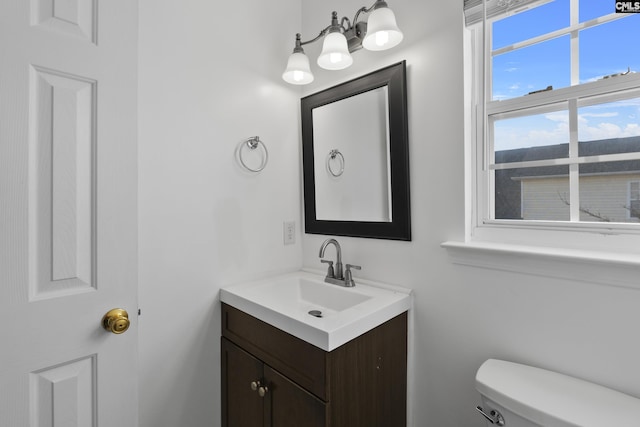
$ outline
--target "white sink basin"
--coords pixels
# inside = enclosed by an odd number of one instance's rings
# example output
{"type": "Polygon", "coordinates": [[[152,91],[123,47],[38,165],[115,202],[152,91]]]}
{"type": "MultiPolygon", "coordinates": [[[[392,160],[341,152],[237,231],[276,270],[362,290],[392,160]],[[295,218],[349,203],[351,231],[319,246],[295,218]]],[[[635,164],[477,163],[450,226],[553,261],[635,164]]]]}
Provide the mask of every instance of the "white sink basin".
{"type": "Polygon", "coordinates": [[[327,284],[316,278],[309,278],[296,275],[287,275],[273,278],[243,286],[243,290],[250,292],[249,296],[259,304],[279,309],[284,313],[292,309],[306,313],[310,310],[320,310],[325,316],[335,314],[371,299],[372,295],[367,294],[334,285],[327,284]]]}
{"type": "Polygon", "coordinates": [[[221,289],[220,300],[282,330],[327,351],[334,349],[409,309],[410,305],[410,291],[377,283],[355,279],[357,285],[351,288],[325,283],[321,275],[302,271],[235,285],[221,289]]]}

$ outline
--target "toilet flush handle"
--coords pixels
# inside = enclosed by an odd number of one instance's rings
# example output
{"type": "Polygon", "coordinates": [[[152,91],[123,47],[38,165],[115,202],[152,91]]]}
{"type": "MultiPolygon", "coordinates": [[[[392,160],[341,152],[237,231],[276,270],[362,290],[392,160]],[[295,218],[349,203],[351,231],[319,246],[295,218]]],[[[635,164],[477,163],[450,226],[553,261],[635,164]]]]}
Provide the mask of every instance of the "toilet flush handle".
{"type": "Polygon", "coordinates": [[[497,411],[492,409],[489,414],[485,413],[482,407],[477,405],[476,409],[479,413],[483,415],[487,420],[493,424],[497,424],[499,426],[504,426],[505,424],[504,417],[497,411]]]}

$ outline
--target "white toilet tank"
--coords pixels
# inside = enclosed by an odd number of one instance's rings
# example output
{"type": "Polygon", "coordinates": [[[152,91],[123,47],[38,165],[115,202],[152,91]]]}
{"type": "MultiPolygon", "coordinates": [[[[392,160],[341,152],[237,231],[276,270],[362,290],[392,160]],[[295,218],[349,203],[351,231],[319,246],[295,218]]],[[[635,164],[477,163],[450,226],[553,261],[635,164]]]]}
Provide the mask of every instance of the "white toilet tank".
{"type": "Polygon", "coordinates": [[[640,427],[640,399],[591,383],[561,374],[537,368],[501,360],[489,359],[478,369],[476,376],[476,388],[482,396],[482,404],[476,408],[486,414],[488,426],[502,425],[510,427],[640,427]]]}

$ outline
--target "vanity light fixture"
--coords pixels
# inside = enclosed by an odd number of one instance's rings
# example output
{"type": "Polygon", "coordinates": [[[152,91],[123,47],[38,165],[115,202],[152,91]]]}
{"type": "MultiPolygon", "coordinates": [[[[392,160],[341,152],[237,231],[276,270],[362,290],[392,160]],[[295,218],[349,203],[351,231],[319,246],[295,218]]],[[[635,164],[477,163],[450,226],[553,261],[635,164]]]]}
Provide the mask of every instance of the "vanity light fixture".
{"type": "Polygon", "coordinates": [[[337,12],[332,12],[331,24],[322,30],[316,38],[306,41],[301,41],[301,34],[296,34],[295,48],[289,58],[286,69],[282,76],[285,81],[292,84],[301,85],[311,83],[314,77],[311,71],[308,58],[304,52],[302,46],[324,38],[322,51],[317,60],[318,66],[330,70],[339,70],[349,67],[353,61],[351,53],[363,47],[368,50],[375,51],[386,50],[394,47],[402,41],[403,35],[396,23],[395,15],[384,0],[377,0],[370,8],[362,7],[357,12],[352,22],[345,16],[339,22],[337,12]],[[370,13],[366,21],[358,21],[361,13],[370,13]]]}

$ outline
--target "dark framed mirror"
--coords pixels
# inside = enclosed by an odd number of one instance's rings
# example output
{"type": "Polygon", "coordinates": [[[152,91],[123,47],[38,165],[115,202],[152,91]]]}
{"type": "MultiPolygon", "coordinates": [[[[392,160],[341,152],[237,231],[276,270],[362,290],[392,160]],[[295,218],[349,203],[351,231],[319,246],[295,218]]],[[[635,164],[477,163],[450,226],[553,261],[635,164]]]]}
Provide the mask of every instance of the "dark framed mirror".
{"type": "Polygon", "coordinates": [[[304,187],[305,233],[401,240],[411,240],[406,69],[406,62],[397,63],[306,97],[301,99],[304,187]]]}

